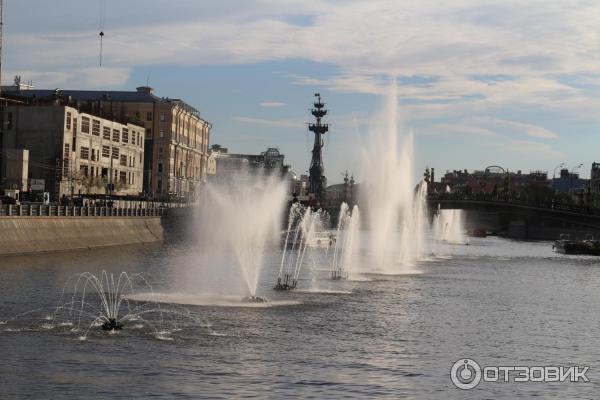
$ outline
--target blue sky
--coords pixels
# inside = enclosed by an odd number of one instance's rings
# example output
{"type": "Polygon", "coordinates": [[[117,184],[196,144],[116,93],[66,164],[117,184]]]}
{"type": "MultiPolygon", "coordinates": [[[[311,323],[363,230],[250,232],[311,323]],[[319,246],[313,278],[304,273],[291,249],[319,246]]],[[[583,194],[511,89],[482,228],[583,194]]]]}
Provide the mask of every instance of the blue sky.
{"type": "Polygon", "coordinates": [[[306,129],[313,92],[321,92],[330,109],[331,132],[326,140],[325,164],[330,183],[339,180],[346,169],[360,176],[361,146],[368,146],[368,132],[374,125],[393,77],[397,81],[401,131],[414,133],[415,175],[429,165],[440,173],[448,169],[480,169],[493,163],[514,170],[551,170],[562,161],[568,168],[584,162],[583,176],[588,176],[591,162],[600,160],[598,132],[600,120],[600,3],[596,1],[427,1],[367,0],[363,1],[231,0],[212,1],[165,0],[5,0],[3,83],[9,83],[16,73],[39,88],[92,89],[133,89],[148,80],[159,96],[179,97],[198,108],[203,116],[213,124],[211,143],[219,143],[234,152],[259,152],[270,146],[279,147],[298,174],[307,170],[312,142],[306,129]],[[105,33],[103,66],[98,68],[98,32],[102,25],[105,33]]]}

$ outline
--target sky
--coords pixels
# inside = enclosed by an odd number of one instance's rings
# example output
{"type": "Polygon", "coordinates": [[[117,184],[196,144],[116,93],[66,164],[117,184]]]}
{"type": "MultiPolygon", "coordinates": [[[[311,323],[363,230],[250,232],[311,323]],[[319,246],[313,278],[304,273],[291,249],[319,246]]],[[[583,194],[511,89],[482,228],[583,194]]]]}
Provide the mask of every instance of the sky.
{"type": "Polygon", "coordinates": [[[4,27],[2,63],[2,84],[9,84],[17,73],[40,89],[132,90],[149,82],[158,96],[180,98],[200,110],[201,116],[213,124],[210,143],[218,143],[236,153],[257,153],[277,146],[298,175],[307,172],[313,140],[306,128],[314,92],[320,92],[329,109],[330,132],[325,137],[324,160],[329,183],[339,182],[346,170],[360,178],[360,157],[369,147],[369,132],[375,128],[392,81],[396,82],[401,135],[413,134],[415,179],[427,166],[436,168],[438,178],[447,169],[482,169],[489,165],[500,165],[512,171],[544,170],[551,174],[560,163],[571,169],[583,162],[582,175],[587,178],[592,161],[600,161],[600,1],[515,1],[303,0],[231,0],[209,1],[185,0],[4,0],[4,27]],[[99,30],[104,30],[102,67],[99,66],[99,30]]]}

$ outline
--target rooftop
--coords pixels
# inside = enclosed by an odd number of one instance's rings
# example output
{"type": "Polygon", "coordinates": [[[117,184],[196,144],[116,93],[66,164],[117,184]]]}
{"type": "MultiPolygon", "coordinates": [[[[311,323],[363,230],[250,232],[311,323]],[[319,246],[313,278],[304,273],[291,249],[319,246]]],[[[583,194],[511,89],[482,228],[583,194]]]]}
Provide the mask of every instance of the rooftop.
{"type": "Polygon", "coordinates": [[[87,102],[98,101],[133,102],[144,103],[164,102],[171,103],[184,109],[191,114],[200,118],[200,114],[198,110],[180,99],[172,99],[163,97],[159,97],[153,94],[153,89],[145,86],[138,87],[136,91],[117,91],[95,90],[80,90],[56,89],[52,90],[48,89],[22,89],[16,86],[2,86],[1,90],[3,95],[12,96],[29,100],[33,100],[37,99],[42,100],[53,98],[57,95],[61,96],[66,100],[87,102]]]}

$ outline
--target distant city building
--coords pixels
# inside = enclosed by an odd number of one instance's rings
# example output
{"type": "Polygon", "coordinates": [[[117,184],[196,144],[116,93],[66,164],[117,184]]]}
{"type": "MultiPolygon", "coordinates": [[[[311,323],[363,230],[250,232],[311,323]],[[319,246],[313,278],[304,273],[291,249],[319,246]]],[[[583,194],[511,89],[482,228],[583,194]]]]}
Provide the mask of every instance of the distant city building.
{"type": "Polygon", "coordinates": [[[301,175],[298,178],[295,174],[292,178],[292,184],[291,191],[293,195],[297,197],[301,200],[307,200],[309,192],[309,175],[301,175]]]}
{"type": "Polygon", "coordinates": [[[216,155],[211,153],[208,158],[207,161],[207,166],[206,170],[207,178],[208,179],[213,176],[216,175],[216,155]]]}
{"type": "Polygon", "coordinates": [[[23,178],[32,180],[45,191],[50,192],[54,201],[63,195],[82,194],[95,194],[140,195],[142,188],[144,149],[144,128],[138,125],[113,121],[80,111],[73,107],[57,104],[44,105],[12,105],[5,108],[3,153],[8,155],[3,162],[4,188],[12,188],[14,183],[12,170],[18,167],[11,165],[11,155],[22,153],[23,157],[13,161],[17,163],[24,162],[25,149],[28,151],[28,176],[23,178]]]}
{"type": "Polygon", "coordinates": [[[350,207],[353,205],[358,197],[357,192],[357,188],[353,176],[349,177],[348,173],[346,172],[343,183],[331,185],[327,187],[325,194],[325,202],[327,206],[339,206],[343,202],[347,203],[350,207]]]}
{"type": "Polygon", "coordinates": [[[147,194],[158,197],[193,197],[199,184],[205,181],[208,158],[209,133],[212,125],[200,117],[199,111],[180,99],[163,98],[155,96],[152,88],[143,86],[134,91],[96,91],[74,90],[36,90],[20,84],[2,88],[2,94],[34,104],[41,101],[55,100],[81,111],[100,116],[108,120],[127,121],[143,127],[145,152],[143,190],[147,194]]]}
{"type": "Polygon", "coordinates": [[[547,173],[543,171],[533,171],[525,175],[520,171],[507,173],[496,169],[488,169],[486,170],[476,170],[470,173],[466,170],[461,170],[447,171],[445,175],[441,178],[440,185],[434,184],[434,188],[439,192],[446,191],[446,187],[452,192],[470,194],[487,194],[491,195],[498,194],[507,193],[507,189],[513,195],[517,196],[525,195],[527,191],[536,190],[542,190],[548,187],[549,183],[547,173]]]}
{"type": "Polygon", "coordinates": [[[260,172],[260,173],[273,174],[283,177],[289,170],[289,166],[284,165],[284,160],[285,156],[279,152],[278,148],[269,148],[265,151],[259,154],[239,154],[229,153],[227,149],[214,144],[211,148],[211,154],[215,157],[216,163],[216,169],[215,180],[227,179],[239,171],[260,172]]]}
{"type": "Polygon", "coordinates": [[[560,169],[560,177],[551,179],[550,186],[556,193],[561,193],[572,194],[578,191],[584,190],[589,181],[585,179],[580,178],[579,173],[571,172],[567,169],[560,169]]]}

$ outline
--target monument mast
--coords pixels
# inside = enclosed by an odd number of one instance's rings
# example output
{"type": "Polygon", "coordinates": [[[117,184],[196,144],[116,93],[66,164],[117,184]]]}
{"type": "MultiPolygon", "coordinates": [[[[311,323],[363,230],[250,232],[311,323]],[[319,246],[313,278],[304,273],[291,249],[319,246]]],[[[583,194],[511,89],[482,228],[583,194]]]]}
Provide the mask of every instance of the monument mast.
{"type": "Polygon", "coordinates": [[[311,162],[309,170],[309,193],[312,193],[317,201],[321,201],[323,200],[326,183],[326,178],[324,175],[324,169],[322,155],[322,149],[323,145],[322,135],[328,132],[328,124],[323,124],[321,121],[323,117],[328,113],[324,103],[322,103],[320,94],[316,92],[315,97],[318,99],[313,103],[314,107],[311,111],[311,113],[316,119],[316,123],[309,124],[309,130],[314,133],[315,136],[311,162]]]}

